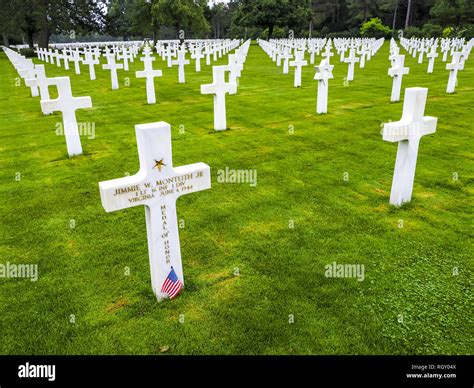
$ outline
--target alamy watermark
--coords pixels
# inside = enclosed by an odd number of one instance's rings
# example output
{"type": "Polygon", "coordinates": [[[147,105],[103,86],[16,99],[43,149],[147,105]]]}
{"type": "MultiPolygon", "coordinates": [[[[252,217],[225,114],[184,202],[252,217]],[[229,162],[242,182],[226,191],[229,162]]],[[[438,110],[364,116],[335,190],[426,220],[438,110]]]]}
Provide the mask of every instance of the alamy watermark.
{"type": "Polygon", "coordinates": [[[225,169],[219,169],[217,172],[217,183],[236,183],[241,184],[243,183],[248,184],[252,187],[256,187],[257,183],[257,169],[238,169],[240,170],[232,169],[228,168],[230,167],[225,167],[225,169]]]}
{"type": "Polygon", "coordinates": [[[357,280],[361,282],[365,279],[365,268],[364,264],[338,264],[334,261],[333,263],[325,265],[325,277],[330,278],[357,278],[357,280]]]}
{"type": "Polygon", "coordinates": [[[8,262],[4,264],[0,262],[0,278],[28,278],[34,282],[38,280],[38,264],[16,264],[8,262]]]}
{"type": "MultiPolygon", "coordinates": [[[[77,125],[79,133],[80,136],[84,136],[88,138],[89,139],[95,139],[95,122],[78,122],[77,125]]],[[[62,122],[57,122],[55,126],[56,127],[55,132],[57,136],[63,136],[64,134],[64,126],[62,122]]]]}
{"type": "Polygon", "coordinates": [[[29,362],[24,363],[26,364],[19,365],[18,370],[18,378],[41,378],[46,379],[49,381],[55,381],[55,365],[41,365],[29,364],[29,362]]]}

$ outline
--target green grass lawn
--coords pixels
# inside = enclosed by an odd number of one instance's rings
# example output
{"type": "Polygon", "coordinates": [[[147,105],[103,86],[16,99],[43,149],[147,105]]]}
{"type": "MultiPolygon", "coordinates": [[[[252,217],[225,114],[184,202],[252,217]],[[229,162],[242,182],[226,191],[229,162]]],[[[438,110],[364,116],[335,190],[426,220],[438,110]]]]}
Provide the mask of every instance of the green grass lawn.
{"type": "Polygon", "coordinates": [[[459,84],[454,95],[445,95],[448,73],[439,57],[433,74],[426,74],[427,61],[420,65],[402,49],[411,73],[404,77],[402,87],[429,87],[425,114],[438,117],[437,132],[421,140],[412,202],[399,209],[388,205],[397,145],[381,140],[381,123],[400,119],[403,103],[390,103],[392,79],[388,75],[388,41],[363,69],[355,68],[355,80],[344,87],[347,66],[333,56],[334,79],[330,81],[328,115],[316,115],[316,88],[313,65],[303,68],[302,88],[293,88],[293,71],[285,76],[257,44],[251,45],[237,95],[227,96],[227,132],[213,131],[213,96],[200,94],[200,85],[212,81],[212,69],[203,62],[202,73],[194,73],[194,60],[186,69],[186,85],[178,84],[177,67],[170,69],[158,58],[153,67],[163,69],[163,78],[156,78],[157,105],[146,105],[145,80],[134,77],[144,64],[136,58],[129,72],[119,71],[120,90],[111,91],[110,72],[96,68],[97,81],[90,81],[86,65],[80,74],[46,63],[47,76],[70,75],[74,96],[91,96],[94,108],[77,111],[78,121],[95,124],[95,139],[82,136],[83,156],[67,158],[65,139],[54,132],[61,115],[42,116],[38,98],[31,98],[29,88],[14,86],[17,74],[3,52],[0,56],[1,213],[2,217],[1,262],[39,264],[39,280],[0,279],[0,354],[158,354],[162,347],[169,347],[167,354],[472,354],[472,215],[473,144],[471,136],[474,106],[474,68],[472,54],[459,76],[459,84]],[[177,217],[185,222],[180,234],[186,289],[178,298],[158,304],[151,289],[144,210],[142,206],[106,214],[101,205],[98,182],[136,173],[138,162],[134,125],[164,120],[172,125],[174,166],[202,162],[211,165],[212,189],[179,198],[177,217]],[[217,183],[218,169],[257,169],[258,185],[217,183]],[[325,278],[325,264],[365,264],[365,280],[325,278]],[[125,77],[130,77],[130,86],[124,86],[125,77]]]}

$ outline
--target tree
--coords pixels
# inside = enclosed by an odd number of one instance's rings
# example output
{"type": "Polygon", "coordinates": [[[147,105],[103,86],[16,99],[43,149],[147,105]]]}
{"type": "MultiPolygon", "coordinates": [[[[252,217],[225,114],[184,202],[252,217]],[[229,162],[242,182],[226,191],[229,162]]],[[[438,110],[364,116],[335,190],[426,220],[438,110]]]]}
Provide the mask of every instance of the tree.
{"type": "Polygon", "coordinates": [[[374,17],[380,14],[379,9],[378,2],[373,0],[349,0],[348,4],[349,14],[358,25],[362,22],[366,22],[370,17],[374,17]]]}
{"type": "Polygon", "coordinates": [[[233,20],[235,24],[246,27],[254,27],[256,26],[268,31],[268,39],[271,39],[275,27],[287,27],[299,31],[311,21],[312,11],[312,4],[310,0],[240,0],[236,11],[233,20]]]}
{"type": "Polygon", "coordinates": [[[88,32],[94,29],[99,30],[103,22],[103,2],[95,0],[2,0],[1,6],[0,19],[2,22],[2,34],[14,33],[16,35],[23,33],[29,46],[33,48],[33,40],[35,35],[37,35],[39,47],[48,47],[50,34],[73,31],[76,34],[84,32],[88,32]]]}
{"type": "Polygon", "coordinates": [[[152,35],[154,43],[158,39],[159,24],[157,20],[154,16],[152,12],[152,7],[153,1],[141,0],[134,0],[130,9],[130,16],[132,21],[131,26],[131,30],[134,34],[138,34],[142,38],[146,36],[152,35]]]}
{"type": "Polygon", "coordinates": [[[458,27],[474,23],[474,4],[472,0],[437,0],[435,4],[430,11],[430,15],[435,22],[443,26],[454,26],[458,27]]]}
{"type": "Polygon", "coordinates": [[[21,5],[21,0],[0,0],[0,27],[2,35],[4,45],[9,47],[9,40],[11,36],[16,36],[20,34],[22,30],[21,29],[24,23],[18,10],[21,5]]]}
{"type": "Polygon", "coordinates": [[[374,38],[388,37],[392,32],[388,26],[384,26],[379,18],[371,18],[370,20],[362,24],[360,29],[360,33],[362,37],[376,37],[374,38]]]}
{"type": "Polygon", "coordinates": [[[193,33],[207,33],[210,29],[209,25],[204,15],[204,11],[206,4],[206,0],[154,0],[151,10],[152,14],[160,25],[166,25],[176,28],[180,38],[184,39],[184,32],[187,31],[189,36],[193,33]]]}
{"type": "Polygon", "coordinates": [[[287,27],[291,28],[296,33],[300,32],[304,26],[311,22],[312,16],[312,9],[310,0],[289,0],[289,11],[286,18],[286,23],[287,27]]]}
{"type": "Polygon", "coordinates": [[[405,24],[405,28],[406,30],[409,26],[410,19],[410,15],[412,4],[412,0],[408,0],[407,12],[406,15],[405,24]]]}
{"type": "Polygon", "coordinates": [[[108,6],[108,11],[106,17],[106,32],[113,36],[120,36],[124,38],[122,39],[126,41],[131,32],[132,17],[131,13],[131,9],[133,4],[133,0],[111,0],[108,6]]]}
{"type": "Polygon", "coordinates": [[[320,28],[324,28],[328,30],[338,30],[342,29],[348,25],[354,25],[356,24],[348,21],[347,13],[348,13],[346,2],[345,0],[313,0],[311,8],[312,14],[312,21],[315,26],[320,28]]]}
{"type": "Polygon", "coordinates": [[[274,27],[284,25],[287,17],[290,12],[289,1],[287,0],[241,0],[233,22],[248,27],[257,26],[268,30],[268,39],[271,39],[274,27]]]}
{"type": "Polygon", "coordinates": [[[232,20],[231,9],[228,4],[218,3],[211,7],[206,7],[205,14],[206,18],[211,26],[213,31],[213,37],[217,39],[222,38],[230,29],[232,20]]]}

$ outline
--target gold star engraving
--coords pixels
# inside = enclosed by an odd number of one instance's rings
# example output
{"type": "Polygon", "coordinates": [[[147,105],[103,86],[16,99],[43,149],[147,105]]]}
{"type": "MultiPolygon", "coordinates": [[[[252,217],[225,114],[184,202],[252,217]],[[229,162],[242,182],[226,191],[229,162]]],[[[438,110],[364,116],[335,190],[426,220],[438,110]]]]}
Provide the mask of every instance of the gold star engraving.
{"type": "Polygon", "coordinates": [[[155,164],[153,168],[156,168],[161,172],[162,167],[167,165],[163,163],[163,158],[158,161],[155,158],[155,164]]]}

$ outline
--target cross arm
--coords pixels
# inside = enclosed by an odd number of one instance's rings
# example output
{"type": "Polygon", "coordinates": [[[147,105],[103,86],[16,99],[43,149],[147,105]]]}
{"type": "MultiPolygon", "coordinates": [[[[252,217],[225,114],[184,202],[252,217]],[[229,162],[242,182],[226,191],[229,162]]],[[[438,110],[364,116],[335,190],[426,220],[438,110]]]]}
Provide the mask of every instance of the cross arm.
{"type": "Polygon", "coordinates": [[[398,142],[403,140],[407,140],[415,136],[419,138],[425,135],[431,134],[436,131],[437,123],[437,118],[429,116],[424,116],[422,120],[423,121],[413,122],[409,120],[401,120],[396,122],[392,122],[384,124],[383,133],[383,140],[390,142],[398,142]]]}
{"type": "Polygon", "coordinates": [[[145,173],[140,172],[132,176],[105,181],[100,182],[99,185],[101,200],[102,205],[106,212],[111,212],[135,206],[141,205],[144,203],[131,201],[136,195],[136,193],[143,189],[142,184],[145,179],[145,173]]]}
{"type": "Polygon", "coordinates": [[[38,86],[38,79],[36,78],[29,78],[25,79],[25,85],[28,87],[33,87],[38,86]]]}
{"type": "Polygon", "coordinates": [[[204,84],[206,85],[201,85],[201,94],[215,94],[217,93],[216,88],[214,84],[204,84]]]}
{"type": "Polygon", "coordinates": [[[75,105],[74,107],[77,111],[77,109],[88,108],[92,108],[92,102],[91,97],[87,96],[83,96],[85,97],[75,97],[74,99],[75,105]]]}
{"type": "Polygon", "coordinates": [[[50,100],[41,100],[40,102],[41,108],[43,113],[50,113],[55,111],[58,110],[57,99],[52,99],[50,100]]]}
{"type": "Polygon", "coordinates": [[[175,173],[178,175],[185,175],[189,174],[193,177],[187,182],[188,184],[183,186],[181,190],[177,195],[178,197],[182,195],[191,193],[203,190],[210,189],[211,187],[210,167],[206,164],[201,162],[193,164],[182,166],[174,168],[175,173]]]}

